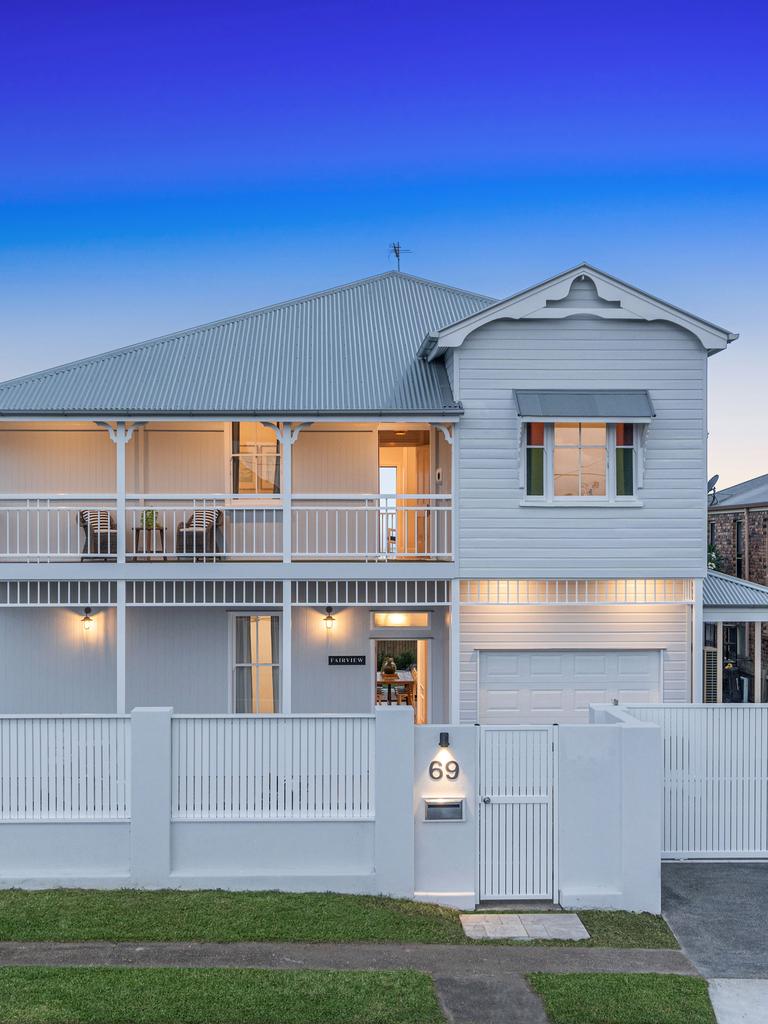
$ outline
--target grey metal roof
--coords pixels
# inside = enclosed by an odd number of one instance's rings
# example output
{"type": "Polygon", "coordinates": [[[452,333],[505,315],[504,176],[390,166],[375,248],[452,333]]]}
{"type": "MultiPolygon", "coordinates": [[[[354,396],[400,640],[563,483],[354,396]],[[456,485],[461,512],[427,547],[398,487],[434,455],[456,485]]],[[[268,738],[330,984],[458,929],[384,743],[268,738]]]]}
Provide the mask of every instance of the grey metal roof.
{"type": "Polygon", "coordinates": [[[703,602],[705,606],[718,607],[768,608],[768,587],[764,586],[708,569],[703,585],[703,602]]]}
{"type": "Polygon", "coordinates": [[[318,293],[92,357],[0,384],[0,416],[25,415],[150,415],[187,414],[217,415],[264,414],[327,415],[335,413],[433,414],[458,412],[444,366],[417,358],[419,347],[427,334],[494,303],[494,299],[393,271],[318,293]]]}
{"type": "Polygon", "coordinates": [[[654,409],[648,392],[644,390],[515,390],[514,394],[519,415],[526,417],[609,418],[623,417],[629,420],[650,418],[654,416],[654,409]]]}
{"type": "Polygon", "coordinates": [[[756,505],[768,505],[768,473],[716,492],[715,502],[710,506],[714,511],[720,508],[737,507],[756,505]]]}

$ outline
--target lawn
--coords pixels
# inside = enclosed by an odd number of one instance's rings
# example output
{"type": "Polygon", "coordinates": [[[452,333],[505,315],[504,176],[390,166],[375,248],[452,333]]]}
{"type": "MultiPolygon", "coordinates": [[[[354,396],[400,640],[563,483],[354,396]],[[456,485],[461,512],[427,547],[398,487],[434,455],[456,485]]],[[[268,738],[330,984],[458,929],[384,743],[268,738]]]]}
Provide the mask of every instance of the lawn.
{"type": "Polygon", "coordinates": [[[706,980],[693,977],[651,974],[540,974],[528,976],[531,986],[542,998],[551,1024],[715,1024],[715,1017],[710,1003],[706,980]]]}
{"type": "MultiPolygon", "coordinates": [[[[466,943],[457,911],[433,905],[382,897],[321,893],[231,892],[212,890],[188,892],[164,891],[55,889],[38,891],[0,890],[0,941],[242,941],[466,943]]],[[[593,939],[581,945],[647,948],[673,948],[677,944],[662,918],[651,915],[587,910],[580,915],[593,939]]]]}
{"type": "Polygon", "coordinates": [[[445,1022],[430,977],[413,971],[381,972],[291,971],[246,969],[192,969],[71,967],[67,968],[0,968],[0,1004],[3,1024],[243,1024],[437,1024],[445,1022]]]}

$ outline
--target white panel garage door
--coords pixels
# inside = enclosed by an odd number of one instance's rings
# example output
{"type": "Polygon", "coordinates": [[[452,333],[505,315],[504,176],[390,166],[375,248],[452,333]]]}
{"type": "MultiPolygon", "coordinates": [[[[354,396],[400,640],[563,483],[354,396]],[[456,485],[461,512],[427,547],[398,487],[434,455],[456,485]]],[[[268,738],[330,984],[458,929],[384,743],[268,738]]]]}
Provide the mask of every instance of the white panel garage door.
{"type": "Polygon", "coordinates": [[[479,695],[480,723],[486,725],[542,724],[588,721],[589,703],[606,703],[616,699],[622,702],[658,702],[661,697],[661,650],[505,650],[479,652],[479,695]]]}

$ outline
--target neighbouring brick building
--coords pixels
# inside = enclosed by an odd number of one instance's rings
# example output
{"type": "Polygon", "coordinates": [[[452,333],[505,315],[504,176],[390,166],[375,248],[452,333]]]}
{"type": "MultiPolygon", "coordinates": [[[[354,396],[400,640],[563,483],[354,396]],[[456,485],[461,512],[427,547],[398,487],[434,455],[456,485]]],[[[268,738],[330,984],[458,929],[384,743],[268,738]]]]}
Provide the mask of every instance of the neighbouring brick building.
{"type": "MultiPolygon", "coordinates": [[[[708,510],[708,542],[710,551],[715,553],[715,567],[720,571],[768,587],[768,473],[715,493],[708,510]]],[[[741,625],[738,630],[734,627],[733,635],[734,657],[748,659],[752,648],[754,626],[741,625]]],[[[768,629],[763,628],[762,637],[763,665],[768,665],[768,629]]]]}

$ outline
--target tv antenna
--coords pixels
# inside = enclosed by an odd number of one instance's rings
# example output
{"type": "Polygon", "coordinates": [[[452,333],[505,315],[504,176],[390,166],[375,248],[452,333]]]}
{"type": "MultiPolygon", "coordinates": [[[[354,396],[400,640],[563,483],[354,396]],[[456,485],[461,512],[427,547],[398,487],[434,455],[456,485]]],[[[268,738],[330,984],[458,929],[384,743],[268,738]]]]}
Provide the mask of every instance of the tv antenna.
{"type": "Polygon", "coordinates": [[[709,502],[710,505],[717,504],[716,485],[719,480],[719,474],[716,474],[707,481],[707,490],[708,496],[711,495],[709,502]]]}
{"type": "Polygon", "coordinates": [[[401,254],[408,254],[412,253],[412,250],[403,247],[399,241],[390,243],[389,251],[394,257],[396,261],[396,268],[399,273],[400,270],[401,254]]]}

